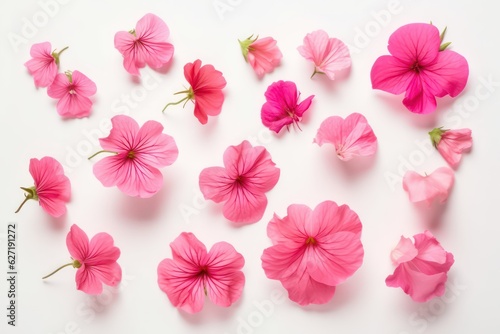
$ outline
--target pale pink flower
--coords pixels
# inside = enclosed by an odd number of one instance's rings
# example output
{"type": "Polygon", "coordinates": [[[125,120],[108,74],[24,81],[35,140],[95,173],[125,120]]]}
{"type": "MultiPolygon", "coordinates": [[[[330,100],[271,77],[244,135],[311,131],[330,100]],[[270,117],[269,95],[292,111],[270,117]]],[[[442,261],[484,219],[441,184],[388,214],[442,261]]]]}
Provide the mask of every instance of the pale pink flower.
{"type": "Polygon", "coordinates": [[[103,149],[90,157],[89,159],[100,153],[112,153],[113,155],[102,159],[94,165],[93,171],[98,180],[106,187],[117,186],[124,194],[145,198],[151,197],[159,191],[163,184],[163,176],[159,169],[174,163],[178,155],[178,150],[174,139],[169,135],[162,133],[163,127],[158,121],[147,121],[141,128],[136,121],[129,116],[118,115],[111,118],[112,128],[108,137],[98,139],[103,149]]]}
{"type": "Polygon", "coordinates": [[[224,217],[233,222],[240,223],[255,223],[261,219],[267,206],[267,198],[265,194],[275,186],[279,179],[280,169],[276,167],[268,151],[262,146],[253,147],[247,140],[236,146],[229,146],[224,153],[224,167],[211,167],[203,169],[199,177],[199,185],[205,199],[210,199],[217,203],[224,202],[223,211],[224,217]]]}
{"type": "Polygon", "coordinates": [[[57,74],[60,54],[69,47],[64,47],[60,52],[51,51],[51,43],[47,42],[33,44],[30,50],[31,59],[24,63],[30,73],[34,79],[35,87],[48,87],[54,80],[57,74]]]}
{"type": "Polygon", "coordinates": [[[403,178],[403,189],[408,192],[409,198],[412,203],[425,202],[429,207],[435,200],[439,200],[441,204],[446,201],[454,182],[454,174],[453,170],[447,167],[440,167],[430,174],[423,176],[413,171],[407,171],[403,178]]]}
{"type": "Polygon", "coordinates": [[[375,154],[377,147],[377,138],[372,129],[363,115],[358,113],[352,113],[344,119],[338,116],[333,116],[329,117],[322,122],[315,138],[314,142],[321,146],[327,142],[334,145],[338,158],[344,161],[348,161],[357,156],[369,156],[375,154]]]}
{"type": "Polygon", "coordinates": [[[454,262],[453,254],[446,251],[429,231],[424,231],[424,233],[414,235],[414,243],[408,238],[402,236],[397,246],[391,253],[391,258],[396,267],[394,273],[386,278],[386,285],[390,287],[401,287],[405,293],[409,295],[415,302],[425,302],[435,297],[443,296],[445,289],[445,284],[447,280],[447,273],[454,262]]]}
{"type": "Polygon", "coordinates": [[[311,78],[316,74],[326,74],[330,80],[335,80],[335,72],[337,72],[349,68],[351,65],[351,60],[348,48],[342,41],[336,38],[329,38],[328,34],[323,30],[318,30],[307,34],[304,38],[303,45],[297,48],[300,54],[306,59],[314,63],[315,67],[311,78]]]}
{"type": "Polygon", "coordinates": [[[324,304],[331,300],[335,292],[336,286],[342,283],[356,272],[363,262],[364,250],[360,239],[361,235],[362,225],[357,214],[346,205],[338,206],[334,201],[323,201],[313,210],[304,205],[294,204],[290,205],[287,210],[287,216],[279,218],[276,214],[267,226],[267,233],[274,245],[265,249],[261,258],[263,268],[267,277],[271,279],[280,280],[291,300],[301,305],[316,304],[324,304]]]}
{"type": "Polygon", "coordinates": [[[161,290],[165,292],[173,305],[178,308],[189,313],[196,313],[202,311],[205,295],[217,306],[229,307],[240,298],[245,282],[245,276],[241,270],[245,262],[243,256],[235,250],[233,246],[226,242],[219,242],[213,245],[208,253],[206,247],[191,233],[182,232],[170,245],[173,259],[163,259],[158,266],[158,284],[161,290]]]}
{"type": "Polygon", "coordinates": [[[463,152],[469,150],[472,146],[472,141],[471,130],[466,128],[453,130],[438,128],[436,128],[429,132],[430,137],[433,144],[446,161],[453,167],[456,167],[460,162],[463,152]]]}
{"type": "Polygon", "coordinates": [[[161,68],[171,60],[174,52],[174,48],[172,44],[166,42],[170,33],[168,27],[162,19],[152,13],[147,14],[138,21],[135,29],[130,31],[120,31],[115,34],[114,41],[115,48],[124,56],[123,63],[125,69],[132,75],[140,75],[139,68],[143,68],[146,64],[155,69],[161,68]]]}
{"type": "Polygon", "coordinates": [[[51,157],[46,156],[39,160],[35,158],[30,159],[29,171],[34,181],[34,186],[30,187],[20,187],[26,192],[24,200],[17,210],[16,213],[20,210],[27,200],[31,199],[38,200],[40,205],[44,211],[54,217],[59,217],[66,213],[66,203],[69,202],[71,195],[71,187],[70,180],[64,175],[64,171],[62,165],[58,161],[51,157]]]}
{"type": "Polygon", "coordinates": [[[277,41],[271,37],[257,38],[259,37],[253,38],[253,35],[243,41],[239,41],[243,56],[247,62],[249,62],[252,67],[259,78],[261,78],[267,73],[271,73],[280,63],[282,58],[282,54],[277,45],[277,41]]]}
{"type": "Polygon", "coordinates": [[[454,97],[460,94],[466,85],[469,72],[468,64],[465,58],[456,52],[445,50],[450,43],[441,44],[445,32],[440,36],[438,29],[431,24],[419,23],[404,25],[398,29],[390,36],[388,49],[391,54],[379,57],[374,64],[371,71],[371,80],[373,88],[382,90],[397,95],[405,92],[403,103],[412,113],[427,114],[436,110],[436,97],[442,97],[446,95],[454,97]]]}

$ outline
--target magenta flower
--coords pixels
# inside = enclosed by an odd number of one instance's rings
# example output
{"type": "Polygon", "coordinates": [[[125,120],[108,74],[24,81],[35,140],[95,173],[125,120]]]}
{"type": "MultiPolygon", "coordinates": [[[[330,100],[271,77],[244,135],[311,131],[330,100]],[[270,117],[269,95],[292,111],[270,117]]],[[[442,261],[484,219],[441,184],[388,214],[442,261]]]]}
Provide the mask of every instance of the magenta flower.
{"type": "Polygon", "coordinates": [[[66,50],[68,47],[63,48],[60,52],[51,51],[51,44],[48,42],[39,43],[33,44],[30,50],[31,59],[24,64],[34,79],[35,87],[48,87],[54,80],[57,74],[60,56],[62,52],[66,50]]]}
{"type": "Polygon", "coordinates": [[[113,239],[108,233],[98,233],[89,241],[87,234],[73,223],[65,241],[72,259],[70,263],[63,265],[47,276],[43,277],[43,280],[51,276],[63,268],[69,266],[78,269],[75,277],[77,289],[92,295],[97,295],[103,292],[103,284],[110,286],[116,286],[121,281],[122,275],[122,271],[120,265],[116,262],[120,256],[120,249],[115,246],[113,239]]]}
{"type": "Polygon", "coordinates": [[[270,37],[260,38],[253,38],[253,35],[243,41],[239,41],[240,45],[245,61],[249,62],[252,67],[259,78],[261,78],[267,73],[271,73],[280,63],[282,58],[282,54],[277,45],[277,41],[270,37]]]}
{"type": "Polygon", "coordinates": [[[429,231],[414,235],[414,243],[408,238],[402,236],[397,246],[391,253],[391,258],[393,262],[397,267],[392,275],[389,275],[386,279],[386,285],[389,287],[401,287],[405,293],[409,295],[415,302],[425,302],[435,297],[443,296],[445,289],[445,284],[447,280],[447,273],[454,262],[453,254],[446,251],[429,231]]]}
{"type": "Polygon", "coordinates": [[[213,245],[208,253],[206,247],[191,233],[182,232],[170,245],[172,251],[173,259],[163,259],[158,266],[158,284],[161,290],[166,293],[171,303],[176,307],[190,313],[196,313],[202,311],[205,295],[215,304],[223,307],[229,307],[240,298],[245,282],[245,276],[241,270],[245,262],[243,256],[235,250],[233,246],[226,242],[219,242],[213,245]]]}
{"type": "Polygon", "coordinates": [[[64,175],[64,171],[62,165],[58,161],[51,157],[46,156],[39,160],[35,158],[30,159],[29,171],[34,181],[34,186],[30,187],[20,187],[26,192],[24,200],[16,211],[19,212],[22,207],[29,199],[38,200],[40,205],[44,211],[54,217],[59,217],[66,213],[66,203],[69,202],[71,195],[71,187],[70,180],[64,175]]]}
{"type": "Polygon", "coordinates": [[[203,169],[199,177],[199,185],[205,199],[210,199],[217,203],[224,202],[223,214],[226,219],[238,223],[255,223],[261,219],[267,206],[267,198],[265,194],[275,186],[279,179],[280,169],[276,167],[268,151],[262,146],[254,147],[246,140],[237,146],[229,146],[224,153],[224,167],[211,167],[203,169]]]}
{"type": "Polygon", "coordinates": [[[471,130],[466,128],[462,129],[453,130],[438,128],[436,128],[429,132],[430,137],[433,144],[446,161],[453,167],[456,167],[460,162],[463,152],[469,150],[472,146],[472,141],[471,130]]]}
{"type": "Polygon", "coordinates": [[[416,23],[406,25],[399,28],[390,36],[388,50],[392,54],[379,57],[374,64],[371,71],[371,80],[373,88],[382,90],[396,95],[406,92],[403,104],[412,112],[422,114],[432,113],[436,108],[436,97],[442,97],[446,95],[454,97],[462,92],[467,82],[469,71],[468,64],[465,58],[456,52],[445,50],[450,43],[441,44],[444,33],[440,36],[438,29],[430,24],[416,23]]]}
{"type": "Polygon", "coordinates": [[[339,206],[333,201],[324,201],[313,210],[304,205],[293,204],[288,207],[286,216],[280,219],[276,214],[267,226],[267,233],[274,245],[265,249],[261,258],[263,268],[267,277],[271,279],[280,280],[291,300],[301,305],[316,304],[324,304],[331,300],[335,292],[336,286],[340,284],[355,273],[362,263],[364,254],[363,247],[360,239],[361,235],[362,225],[357,214],[346,205],[339,206]]]}
{"type": "Polygon", "coordinates": [[[454,182],[454,174],[453,170],[447,167],[440,167],[430,174],[423,176],[413,171],[407,171],[403,178],[403,189],[408,192],[409,198],[412,203],[416,203],[425,202],[429,207],[435,200],[439,200],[441,204],[446,201],[454,182]]]}
{"type": "Polygon", "coordinates": [[[137,22],[136,28],[130,31],[120,31],[115,34],[114,41],[115,48],[124,56],[123,63],[124,67],[130,74],[140,76],[139,68],[143,68],[146,64],[155,69],[161,68],[171,60],[174,52],[174,48],[172,44],[166,42],[170,33],[168,27],[162,19],[153,14],[148,13],[137,22]]]}
{"type": "Polygon", "coordinates": [[[118,115],[111,118],[112,128],[108,137],[98,139],[103,149],[90,157],[89,159],[100,153],[112,153],[113,155],[102,159],[94,165],[93,171],[98,180],[106,187],[117,186],[124,194],[145,198],[151,197],[159,191],[163,184],[163,176],[159,169],[172,164],[177,159],[178,151],[175,141],[171,136],[163,133],[163,126],[157,121],[148,121],[140,128],[136,121],[130,117],[123,115],[118,115]]]}

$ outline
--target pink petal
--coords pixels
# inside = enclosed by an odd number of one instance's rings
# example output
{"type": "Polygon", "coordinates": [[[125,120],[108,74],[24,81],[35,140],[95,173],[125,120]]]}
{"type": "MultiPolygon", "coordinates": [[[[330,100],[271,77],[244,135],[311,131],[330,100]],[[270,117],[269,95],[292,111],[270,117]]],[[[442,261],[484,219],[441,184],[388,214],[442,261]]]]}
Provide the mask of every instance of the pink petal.
{"type": "Polygon", "coordinates": [[[214,201],[215,203],[219,203],[228,199],[233,188],[235,180],[231,178],[227,175],[226,169],[221,167],[210,167],[202,170],[199,177],[199,183],[200,189],[205,199],[209,199],[214,201]]]}
{"type": "Polygon", "coordinates": [[[33,44],[30,50],[30,55],[33,57],[24,64],[27,68],[30,74],[33,76],[36,87],[46,87],[50,85],[53,81],[57,74],[57,65],[53,56],[52,55],[51,44],[48,42],[44,42],[42,43],[33,44]]]}
{"type": "Polygon", "coordinates": [[[435,63],[425,68],[422,75],[425,75],[424,79],[430,87],[433,87],[433,93],[437,96],[441,97],[448,94],[452,97],[454,97],[461,93],[465,87],[468,79],[469,69],[467,61],[464,57],[457,53],[449,50],[443,50],[445,51],[439,52],[435,63]]]}
{"type": "Polygon", "coordinates": [[[133,141],[133,146],[130,148],[136,153],[136,158],[140,164],[144,164],[158,168],[168,166],[174,163],[178,156],[178,149],[174,140],[173,137],[163,133],[164,127],[159,122],[153,121],[146,121],[137,133],[133,141]]]}
{"type": "Polygon", "coordinates": [[[80,228],[75,224],[73,224],[70,229],[70,231],[67,235],[66,240],[66,244],[69,252],[72,258],[81,262],[86,258],[89,253],[89,240],[87,234],[80,228]]]}
{"type": "MultiPolygon", "coordinates": [[[[362,225],[358,215],[346,205],[338,206],[334,201],[324,201],[317,205],[309,217],[305,226],[305,233],[309,236],[314,236],[320,243],[323,237],[329,238],[330,235],[339,232],[349,232],[358,235],[361,233],[362,225]]],[[[293,218],[294,213],[289,210],[289,216],[291,213],[293,218]]],[[[300,218],[301,221],[304,218],[300,218]]]]}
{"type": "MultiPolygon", "coordinates": [[[[115,48],[124,56],[123,63],[124,68],[132,75],[141,75],[136,64],[135,46],[135,42],[136,38],[131,33],[124,31],[120,31],[115,34],[114,41],[115,48]]],[[[139,67],[144,67],[146,64],[139,64],[139,67]]]]}
{"type": "Polygon", "coordinates": [[[270,37],[266,37],[264,38],[258,39],[250,45],[248,50],[247,59],[250,64],[259,78],[262,78],[265,74],[273,71],[275,67],[279,65],[282,57],[282,53],[277,46],[277,41],[270,37]]]}
{"type": "Polygon", "coordinates": [[[370,75],[373,89],[379,89],[397,95],[405,92],[416,75],[407,64],[392,56],[385,55],[387,56],[382,56],[377,59],[372,67],[370,75]]]}
{"type": "Polygon", "coordinates": [[[429,206],[435,199],[439,199],[442,204],[448,197],[449,192],[454,182],[454,171],[447,167],[442,167],[437,169],[428,176],[422,176],[413,171],[407,171],[403,178],[403,189],[408,192],[409,198],[412,203],[422,202],[425,201],[429,206]]]}
{"type": "Polygon", "coordinates": [[[306,272],[300,274],[298,278],[294,279],[288,279],[283,281],[283,286],[287,289],[289,298],[295,302],[302,306],[313,304],[326,304],[332,299],[335,293],[336,287],[317,282],[306,272]]]}
{"type": "MultiPolygon", "coordinates": [[[[435,96],[437,95],[432,92],[440,91],[440,87],[436,85],[426,78],[424,74],[420,75],[414,75],[408,86],[406,94],[403,100],[403,104],[412,112],[420,114],[427,114],[435,111],[437,104],[435,96]]],[[[442,96],[445,94],[439,93],[438,96],[442,96]]]]}
{"type": "Polygon", "coordinates": [[[195,104],[194,113],[195,117],[199,120],[201,124],[206,124],[208,120],[207,115],[216,116],[220,114],[224,100],[224,96],[223,92],[219,90],[215,90],[207,93],[198,93],[195,97],[195,104]]]}
{"type": "Polygon", "coordinates": [[[50,97],[55,99],[59,99],[67,95],[68,95],[69,91],[68,86],[70,85],[68,77],[63,73],[59,73],[54,79],[50,86],[47,89],[47,93],[50,97]]]}
{"type": "MultiPolygon", "coordinates": [[[[300,204],[293,204],[287,207],[287,215],[282,219],[275,220],[273,224],[276,224],[277,231],[283,236],[284,240],[290,247],[293,242],[293,247],[302,247],[309,236],[306,225],[308,225],[311,220],[313,212],[308,206],[300,204]]],[[[269,234],[269,226],[268,229],[268,234],[271,238],[269,234]]],[[[269,225],[271,225],[270,221],[269,225]]]]}
{"type": "Polygon", "coordinates": [[[80,72],[76,70],[72,72],[72,81],[76,94],[87,97],[94,95],[97,91],[97,87],[96,87],[95,83],[86,76],[80,72]]]}
{"type": "Polygon", "coordinates": [[[439,152],[448,163],[453,167],[457,166],[461,159],[462,153],[472,147],[471,129],[459,129],[457,130],[447,130],[442,134],[441,139],[437,145],[437,148],[439,152]]]}
{"type": "Polygon", "coordinates": [[[87,97],[75,94],[70,94],[68,93],[59,100],[57,104],[57,113],[63,117],[70,118],[80,118],[89,116],[91,111],[92,105],[92,101],[87,97]]]}
{"type": "Polygon", "coordinates": [[[166,42],[170,33],[168,27],[162,19],[153,14],[149,13],[139,20],[136,26],[136,35],[138,39],[143,47],[138,47],[138,52],[142,52],[144,55],[143,59],[147,64],[153,68],[159,68],[170,61],[174,52],[174,48],[172,44],[166,42]]]}
{"type": "Polygon", "coordinates": [[[83,264],[77,271],[75,278],[77,289],[91,295],[97,295],[102,293],[103,289],[100,272],[96,270],[91,270],[83,264]]]}
{"type": "Polygon", "coordinates": [[[121,253],[119,248],[114,245],[114,241],[112,237],[107,233],[102,232],[95,235],[91,240],[88,248],[88,252],[86,257],[81,259],[89,266],[103,266],[109,265],[116,262],[120,256],[121,253]]]}
{"type": "Polygon", "coordinates": [[[112,128],[108,137],[104,138],[100,138],[99,141],[103,149],[115,152],[128,152],[128,150],[132,148],[136,137],[139,130],[139,126],[137,122],[132,118],[128,116],[124,115],[118,115],[111,118],[112,128]]]}
{"type": "Polygon", "coordinates": [[[254,193],[240,186],[236,185],[231,192],[230,196],[225,203],[223,207],[223,214],[226,219],[236,223],[254,223],[258,221],[263,217],[267,204],[267,199],[265,194],[258,192],[259,193],[254,193]]]}
{"type": "Polygon", "coordinates": [[[170,245],[174,261],[178,262],[184,267],[194,269],[206,264],[207,252],[205,245],[200,241],[196,237],[193,233],[187,232],[182,232],[170,245]]]}
{"type": "Polygon", "coordinates": [[[392,262],[396,265],[413,260],[417,256],[418,252],[410,238],[406,238],[402,236],[397,246],[392,250],[391,255],[392,262]]]}
{"type": "Polygon", "coordinates": [[[282,283],[286,280],[294,280],[308,272],[306,259],[305,258],[306,246],[305,241],[302,245],[290,243],[279,243],[264,250],[261,257],[263,270],[268,278],[282,281],[282,283]]]}

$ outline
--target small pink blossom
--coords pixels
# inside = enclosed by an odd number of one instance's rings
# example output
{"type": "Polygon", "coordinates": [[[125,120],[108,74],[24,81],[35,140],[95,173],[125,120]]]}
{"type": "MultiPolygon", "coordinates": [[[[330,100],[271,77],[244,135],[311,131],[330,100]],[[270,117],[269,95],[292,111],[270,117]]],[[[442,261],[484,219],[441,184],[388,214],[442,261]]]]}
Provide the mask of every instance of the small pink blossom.
{"type": "Polygon", "coordinates": [[[60,52],[51,51],[51,43],[47,42],[33,44],[30,50],[31,59],[24,64],[34,79],[35,87],[48,87],[54,80],[57,74],[60,56],[62,52],[66,50],[68,47],[63,48],[60,52]]]}
{"type": "Polygon", "coordinates": [[[435,297],[442,296],[445,292],[445,284],[447,280],[447,273],[454,262],[453,254],[446,251],[429,231],[424,231],[426,232],[414,235],[414,243],[408,238],[402,236],[397,246],[391,253],[391,258],[396,267],[394,273],[386,278],[386,285],[390,287],[401,287],[405,293],[409,295],[415,302],[425,302],[435,297]]]}
{"type": "Polygon", "coordinates": [[[229,146],[224,153],[224,167],[211,167],[203,169],[199,177],[199,185],[205,199],[210,199],[217,203],[224,202],[223,211],[224,217],[233,222],[240,223],[255,223],[261,219],[267,206],[267,198],[265,194],[275,186],[279,179],[280,169],[276,167],[268,151],[262,146],[253,147],[247,140],[236,146],[229,146]]]}
{"type": "Polygon", "coordinates": [[[471,130],[466,128],[462,129],[451,130],[439,128],[436,128],[429,132],[433,145],[437,148],[439,152],[443,157],[452,167],[456,167],[460,162],[463,152],[469,150],[472,146],[472,141],[471,130]]]}
{"type": "Polygon", "coordinates": [[[174,306],[188,313],[196,313],[201,311],[203,307],[205,296],[209,297],[214,304],[224,307],[229,307],[240,298],[245,282],[245,276],[241,270],[245,262],[243,256],[235,250],[233,246],[226,242],[219,242],[213,245],[208,253],[206,247],[191,233],[182,232],[170,245],[173,259],[163,259],[158,266],[158,284],[161,290],[165,292],[174,306]]]}
{"type": "Polygon", "coordinates": [[[435,200],[439,200],[441,204],[446,201],[454,182],[454,174],[453,170],[447,167],[440,167],[430,174],[423,176],[413,171],[407,171],[403,178],[403,189],[408,192],[409,198],[412,203],[425,202],[429,207],[435,200]]]}
{"type": "Polygon", "coordinates": [[[259,78],[261,78],[267,73],[271,73],[280,63],[282,58],[282,54],[277,45],[277,41],[271,37],[259,38],[253,38],[253,35],[243,41],[239,41],[243,56],[247,62],[249,62],[252,67],[259,78]]]}
{"type": "Polygon", "coordinates": [[[326,143],[334,144],[337,155],[342,161],[347,161],[357,156],[369,156],[375,154],[377,147],[377,138],[372,129],[363,115],[358,113],[353,113],[346,117],[345,120],[338,116],[333,116],[329,117],[322,122],[315,138],[314,142],[321,146],[326,143]]]}

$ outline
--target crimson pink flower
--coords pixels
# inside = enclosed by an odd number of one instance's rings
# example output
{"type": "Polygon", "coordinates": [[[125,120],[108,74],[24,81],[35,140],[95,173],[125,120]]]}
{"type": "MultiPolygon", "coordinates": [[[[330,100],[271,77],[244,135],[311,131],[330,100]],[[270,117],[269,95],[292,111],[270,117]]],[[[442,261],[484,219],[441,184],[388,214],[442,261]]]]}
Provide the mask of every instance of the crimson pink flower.
{"type": "Polygon", "coordinates": [[[133,118],[123,115],[118,115],[111,118],[112,128],[108,137],[99,139],[103,150],[92,155],[89,159],[100,153],[111,153],[115,154],[101,160],[94,165],[93,171],[98,180],[106,187],[117,186],[124,194],[145,198],[151,197],[159,191],[163,184],[163,176],[159,169],[172,164],[177,159],[178,151],[175,141],[171,136],[163,133],[163,126],[158,122],[152,120],[145,123],[141,128],[133,118]]]}
{"type": "Polygon", "coordinates": [[[277,41],[271,37],[259,38],[253,38],[253,35],[243,41],[239,41],[243,56],[247,62],[249,62],[252,67],[259,78],[261,78],[267,73],[271,73],[280,63],[282,56],[282,54],[277,45],[277,41]]]}
{"type": "Polygon", "coordinates": [[[64,175],[64,171],[62,165],[58,161],[51,157],[46,156],[39,160],[35,158],[30,159],[29,171],[34,181],[34,186],[30,187],[20,187],[27,193],[24,200],[16,211],[16,214],[29,199],[38,200],[40,205],[44,211],[54,217],[59,217],[66,213],[66,203],[69,202],[71,195],[71,187],[70,180],[64,175]]]}
{"type": "Polygon", "coordinates": [[[433,202],[434,200],[438,200],[442,203],[446,201],[454,181],[454,174],[453,170],[447,167],[440,167],[430,174],[423,176],[413,171],[407,171],[403,178],[403,189],[408,192],[409,198],[412,203],[425,202],[429,207],[433,202]]]}
{"type": "Polygon", "coordinates": [[[445,289],[445,284],[447,280],[447,273],[454,262],[453,254],[446,251],[429,231],[424,231],[424,233],[414,235],[414,244],[411,239],[402,236],[397,246],[391,253],[391,258],[393,262],[397,267],[392,275],[389,275],[386,279],[386,285],[390,287],[401,287],[405,293],[409,295],[415,302],[425,302],[435,297],[443,296],[445,289]]]}
{"type": "Polygon", "coordinates": [[[241,270],[245,262],[243,256],[235,250],[233,246],[226,242],[219,242],[213,245],[208,253],[205,245],[198,240],[193,233],[182,232],[170,245],[172,251],[173,259],[163,259],[158,266],[158,284],[161,290],[165,292],[173,305],[189,313],[196,313],[202,310],[205,296],[208,296],[213,303],[219,306],[228,307],[234,303],[240,298],[245,282],[245,277],[241,270]]]}
{"type": "Polygon", "coordinates": [[[313,210],[304,205],[294,204],[290,205],[287,210],[287,216],[279,218],[276,214],[267,226],[267,233],[274,245],[265,249],[261,258],[263,268],[267,277],[271,279],[279,280],[288,292],[289,298],[300,305],[317,304],[324,304],[331,300],[335,292],[336,286],[340,284],[355,273],[362,263],[364,254],[363,247],[360,239],[361,235],[362,225],[357,214],[346,205],[338,206],[334,201],[324,201],[313,210]]]}
{"type": "Polygon", "coordinates": [[[201,124],[206,124],[208,120],[207,115],[215,116],[220,114],[224,100],[224,95],[222,90],[226,85],[226,81],[221,72],[217,70],[211,65],[207,65],[201,66],[202,61],[198,59],[192,63],[187,63],[184,67],[184,76],[190,85],[189,89],[174,94],[187,94],[184,98],[179,101],[173,103],[169,103],[164,107],[163,112],[169,105],[176,105],[185,102],[184,107],[189,100],[194,101],[194,114],[201,124]]]}
{"type": "Polygon", "coordinates": [[[431,24],[415,23],[403,26],[398,29],[390,36],[388,50],[392,54],[379,57],[374,64],[371,71],[371,80],[373,88],[378,89],[394,94],[399,94],[406,92],[403,103],[412,113],[427,114],[436,110],[436,97],[442,97],[446,95],[454,97],[462,92],[467,82],[469,71],[468,64],[465,58],[456,52],[445,50],[450,43],[441,44],[445,32],[440,36],[438,29],[431,24]]]}
{"type": "Polygon", "coordinates": [[[170,33],[168,27],[162,19],[153,14],[148,13],[137,22],[136,28],[130,31],[120,31],[115,34],[114,41],[115,48],[124,56],[123,63],[125,69],[132,75],[140,75],[139,68],[143,68],[146,64],[153,68],[157,69],[162,67],[170,61],[174,52],[174,48],[172,44],[166,42],[170,33]]]}
{"type": "Polygon", "coordinates": [[[471,130],[466,128],[462,129],[453,130],[438,128],[436,128],[429,132],[430,137],[433,144],[446,161],[453,167],[456,167],[460,162],[463,152],[470,149],[472,146],[471,130]]]}
{"type": "Polygon", "coordinates": [[[377,147],[377,138],[372,129],[363,115],[358,113],[353,113],[346,117],[345,120],[338,116],[333,116],[329,117],[323,121],[318,130],[314,142],[321,146],[326,143],[330,143],[334,145],[337,155],[341,160],[346,161],[350,160],[356,156],[367,156],[375,154],[377,147]]]}
{"type": "Polygon", "coordinates": [[[210,199],[217,203],[224,202],[223,211],[224,217],[233,222],[240,223],[255,223],[261,219],[267,206],[267,198],[265,194],[275,186],[279,179],[280,169],[276,167],[268,151],[262,146],[253,147],[247,140],[236,146],[229,146],[224,153],[224,167],[211,167],[203,169],[199,177],[199,185],[205,199],[210,199]]]}
{"type": "Polygon", "coordinates": [[[351,60],[348,48],[342,41],[336,38],[329,38],[328,34],[323,30],[319,30],[308,34],[304,38],[304,45],[298,47],[298,50],[301,55],[308,60],[313,62],[315,66],[311,79],[316,74],[326,74],[330,80],[335,80],[335,72],[351,67],[351,60]]]}
{"type": "Polygon", "coordinates": [[[71,262],[60,267],[50,274],[42,278],[46,279],[65,267],[70,266],[78,269],[75,277],[77,289],[82,291],[88,294],[95,295],[102,293],[104,283],[109,286],[116,286],[121,281],[122,275],[122,271],[120,265],[116,262],[120,256],[120,249],[114,246],[113,238],[107,233],[102,232],[97,234],[89,241],[87,234],[75,224],[73,224],[66,238],[66,243],[70,254],[72,258],[71,262]]]}
{"type": "Polygon", "coordinates": [[[33,44],[30,50],[31,59],[24,64],[34,79],[35,87],[48,87],[54,80],[57,74],[60,54],[69,47],[64,47],[60,52],[51,51],[51,43],[47,42],[33,44]]]}

